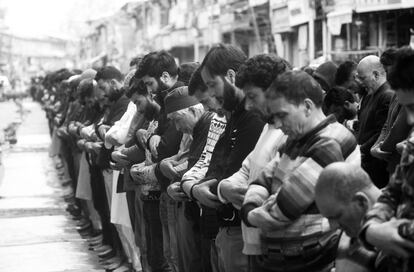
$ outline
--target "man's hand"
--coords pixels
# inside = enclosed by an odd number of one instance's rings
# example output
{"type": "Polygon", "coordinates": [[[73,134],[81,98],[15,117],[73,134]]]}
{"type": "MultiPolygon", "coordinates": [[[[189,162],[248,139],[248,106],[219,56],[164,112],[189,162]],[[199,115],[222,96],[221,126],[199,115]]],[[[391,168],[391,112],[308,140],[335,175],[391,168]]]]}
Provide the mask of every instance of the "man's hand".
{"type": "Polygon", "coordinates": [[[113,146],[119,146],[121,145],[112,135],[109,135],[105,136],[105,142],[108,143],[113,146]]]}
{"type": "Polygon", "coordinates": [[[57,136],[61,137],[65,137],[69,136],[68,132],[66,127],[59,127],[57,130],[57,136]]]}
{"type": "Polygon", "coordinates": [[[409,240],[405,239],[399,235],[398,230],[399,225],[411,221],[404,219],[398,219],[392,218],[391,220],[383,223],[374,223],[370,225],[367,229],[365,234],[367,242],[382,250],[387,253],[397,257],[408,258],[414,255],[414,242],[409,240]]]}
{"type": "Polygon", "coordinates": [[[210,190],[212,186],[216,185],[217,181],[216,179],[212,179],[199,184],[193,186],[193,191],[192,191],[194,198],[195,198],[202,204],[208,207],[212,208],[216,208],[222,205],[217,196],[210,191],[212,190],[210,190]]]}
{"type": "Polygon", "coordinates": [[[105,139],[105,135],[106,133],[110,128],[110,126],[106,125],[100,125],[98,129],[98,132],[101,139],[105,139]]]}
{"type": "Polygon", "coordinates": [[[370,152],[372,156],[382,160],[387,160],[391,154],[392,153],[382,151],[381,149],[382,141],[381,143],[371,149],[371,152],[370,152]]]}
{"type": "Polygon", "coordinates": [[[273,230],[278,229],[278,226],[283,225],[283,223],[276,219],[271,215],[269,211],[271,207],[274,203],[274,196],[270,196],[268,200],[263,203],[263,205],[254,209],[248,213],[247,219],[250,224],[266,231],[270,231],[273,230]]]}
{"type": "Polygon", "coordinates": [[[99,153],[103,145],[103,142],[91,142],[91,147],[92,151],[96,153],[97,154],[99,153]]]}
{"type": "Polygon", "coordinates": [[[402,153],[404,149],[407,145],[407,140],[405,140],[397,144],[396,145],[396,149],[399,154],[403,154],[402,153]]]}
{"type": "Polygon", "coordinates": [[[161,136],[157,135],[153,135],[150,139],[149,146],[151,153],[154,158],[157,158],[158,156],[157,148],[160,142],[161,138],[161,136]]]}
{"type": "Polygon", "coordinates": [[[227,180],[222,180],[220,186],[220,192],[224,199],[232,203],[232,205],[238,209],[240,209],[243,203],[244,197],[246,193],[248,186],[245,184],[240,184],[242,183],[235,184],[227,180]]]}
{"type": "Polygon", "coordinates": [[[114,167],[119,168],[125,168],[129,166],[130,164],[130,163],[127,156],[124,154],[122,154],[120,150],[116,150],[111,153],[111,157],[114,162],[114,167]]]}
{"type": "Polygon", "coordinates": [[[79,149],[84,150],[86,150],[85,145],[86,141],[85,139],[81,139],[77,141],[77,145],[79,149]]]}
{"type": "Polygon", "coordinates": [[[143,148],[146,148],[146,143],[147,139],[146,136],[147,130],[143,129],[138,129],[135,135],[139,145],[143,148]]]}
{"type": "Polygon", "coordinates": [[[160,169],[163,175],[169,179],[172,180],[174,180],[181,177],[180,176],[175,170],[174,167],[179,164],[178,162],[174,160],[170,160],[166,159],[166,160],[161,161],[160,165],[160,169]]]}
{"type": "Polygon", "coordinates": [[[70,135],[74,136],[78,136],[78,129],[77,131],[78,126],[74,123],[70,123],[68,126],[68,131],[70,135]]]}
{"type": "Polygon", "coordinates": [[[168,194],[173,200],[178,201],[188,201],[189,199],[185,193],[181,190],[180,186],[180,182],[175,182],[168,186],[167,191],[168,194]]]}

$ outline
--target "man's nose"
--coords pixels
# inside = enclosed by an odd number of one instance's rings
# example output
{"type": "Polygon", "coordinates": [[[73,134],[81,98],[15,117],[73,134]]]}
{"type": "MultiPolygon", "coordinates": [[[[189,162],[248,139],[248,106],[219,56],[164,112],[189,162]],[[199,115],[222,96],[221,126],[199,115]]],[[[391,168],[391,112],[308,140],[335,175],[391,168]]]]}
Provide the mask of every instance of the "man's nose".
{"type": "Polygon", "coordinates": [[[278,129],[282,128],[283,124],[282,126],[282,123],[279,118],[273,118],[273,121],[274,127],[278,129]]]}

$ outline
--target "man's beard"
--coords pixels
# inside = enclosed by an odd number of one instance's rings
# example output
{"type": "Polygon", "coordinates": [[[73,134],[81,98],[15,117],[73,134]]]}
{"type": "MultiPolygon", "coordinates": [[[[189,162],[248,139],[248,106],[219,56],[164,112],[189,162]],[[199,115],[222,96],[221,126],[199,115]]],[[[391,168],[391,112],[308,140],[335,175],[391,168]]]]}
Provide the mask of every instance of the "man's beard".
{"type": "Polygon", "coordinates": [[[227,111],[234,111],[237,107],[238,106],[240,101],[237,99],[235,87],[230,84],[224,77],[222,77],[223,83],[223,109],[227,111]]]}
{"type": "Polygon", "coordinates": [[[117,100],[118,100],[119,97],[124,93],[124,89],[122,87],[118,89],[112,89],[109,93],[107,97],[109,102],[113,102],[117,100]]]}

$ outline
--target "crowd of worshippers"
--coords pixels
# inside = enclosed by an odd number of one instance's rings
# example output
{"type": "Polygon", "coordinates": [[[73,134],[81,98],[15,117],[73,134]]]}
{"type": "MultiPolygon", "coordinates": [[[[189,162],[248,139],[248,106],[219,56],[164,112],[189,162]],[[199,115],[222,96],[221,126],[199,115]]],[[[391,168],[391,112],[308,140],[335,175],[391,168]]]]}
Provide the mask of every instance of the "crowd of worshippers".
{"type": "Polygon", "coordinates": [[[68,210],[77,224],[77,229],[98,256],[102,267],[110,271],[179,272],[230,272],[403,271],[414,271],[414,138],[411,131],[414,124],[414,50],[409,47],[389,49],[379,56],[369,55],[357,62],[349,61],[338,64],[327,62],[317,67],[294,68],[285,60],[273,54],[260,54],[249,58],[236,46],[219,44],[212,47],[201,62],[177,64],[173,55],[165,51],[157,51],[131,60],[130,70],[124,73],[112,66],[82,71],[64,69],[50,73],[34,87],[33,95],[42,103],[49,121],[52,140],[50,151],[59,174],[68,210]]]}

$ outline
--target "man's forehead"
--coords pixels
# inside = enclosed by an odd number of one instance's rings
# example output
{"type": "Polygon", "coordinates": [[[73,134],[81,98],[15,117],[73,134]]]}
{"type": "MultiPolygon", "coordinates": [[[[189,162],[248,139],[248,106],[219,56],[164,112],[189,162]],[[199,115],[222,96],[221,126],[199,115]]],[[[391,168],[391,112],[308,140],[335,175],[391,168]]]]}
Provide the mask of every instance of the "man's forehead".
{"type": "Polygon", "coordinates": [[[201,75],[204,81],[216,81],[220,79],[220,76],[216,75],[215,76],[210,73],[206,67],[203,67],[201,71],[201,75]]]}
{"type": "Polygon", "coordinates": [[[146,82],[155,80],[155,78],[148,75],[144,75],[142,78],[143,81],[147,81],[146,82]]]}
{"type": "Polygon", "coordinates": [[[267,105],[270,110],[275,113],[276,112],[284,112],[289,111],[289,109],[295,105],[287,100],[286,99],[286,98],[282,96],[278,96],[278,97],[270,99],[267,99],[267,105]]]}

